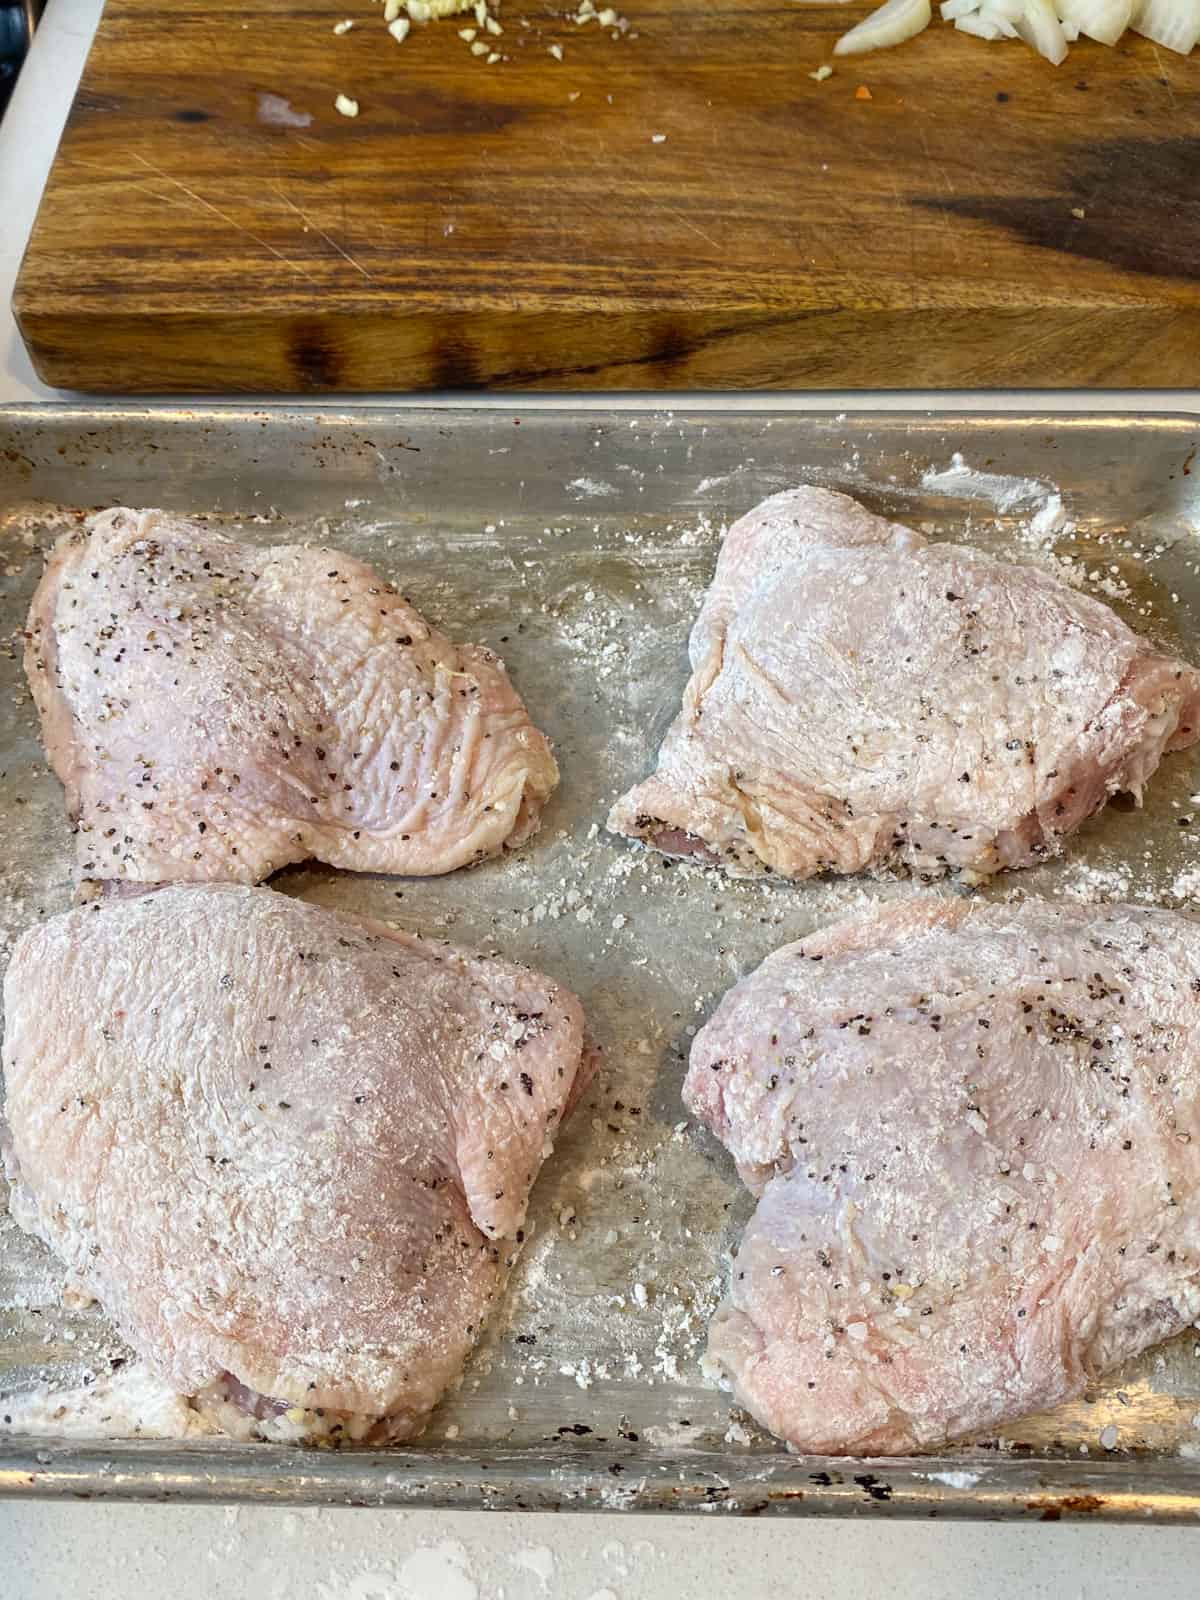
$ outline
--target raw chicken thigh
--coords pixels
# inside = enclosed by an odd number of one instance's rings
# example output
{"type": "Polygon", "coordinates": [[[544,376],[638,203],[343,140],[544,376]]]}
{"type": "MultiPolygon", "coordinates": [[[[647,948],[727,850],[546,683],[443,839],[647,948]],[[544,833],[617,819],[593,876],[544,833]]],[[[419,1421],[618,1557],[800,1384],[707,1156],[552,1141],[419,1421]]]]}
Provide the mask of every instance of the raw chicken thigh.
{"type": "Polygon", "coordinates": [[[902,1453],[996,1425],[1079,1394],[1092,1378],[1200,1317],[1200,924],[1179,914],[1128,907],[918,900],[831,928],[778,951],[729,993],[694,1042],[684,1099],[727,1145],[760,1201],[735,1258],[729,1296],[712,1323],[709,1349],[740,1401],[769,1428],[807,1452],[902,1453]]]}
{"type": "Polygon", "coordinates": [[[1200,739],[1200,672],[1155,650],[1102,605],[1036,568],[1007,564],[961,546],[931,544],[907,527],[884,521],[845,496],[809,486],[771,498],[731,527],[690,642],[691,675],[680,714],[661,745],[657,772],[617,802],[608,826],[664,850],[719,863],[734,876],[764,871],[795,878],[899,863],[930,877],[953,868],[981,876],[1056,854],[1062,839],[1118,790],[1139,794],[1164,754],[1200,739]]]}
{"type": "Polygon", "coordinates": [[[534,831],[558,773],[544,736],[534,728],[499,659],[484,647],[454,644],[427,624],[394,587],[357,561],[333,549],[239,544],[206,527],[158,512],[115,509],[96,516],[57,545],[33,601],[25,658],[50,762],[66,788],[81,878],[145,883],[218,879],[255,883],[286,864],[312,858],[346,869],[420,875],[443,873],[519,844],[534,831]]]}
{"type": "Polygon", "coordinates": [[[265,889],[215,885],[172,888],[80,907],[26,932],[13,954],[5,989],[6,1158],[14,1219],[55,1249],[82,1290],[101,1301],[126,1339],[172,1385],[229,1431],[287,1438],[401,1439],[419,1432],[477,1337],[521,1231],[530,1191],[563,1117],[587,1082],[581,1011],[575,996],[534,972],[308,905],[265,889]]]}

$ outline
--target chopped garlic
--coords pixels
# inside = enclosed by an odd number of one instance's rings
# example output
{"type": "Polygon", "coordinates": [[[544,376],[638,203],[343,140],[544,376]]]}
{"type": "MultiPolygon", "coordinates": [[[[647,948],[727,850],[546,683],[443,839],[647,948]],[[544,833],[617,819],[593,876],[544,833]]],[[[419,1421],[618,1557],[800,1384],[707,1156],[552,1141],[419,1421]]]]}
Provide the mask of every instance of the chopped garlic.
{"type": "MultiPolygon", "coordinates": [[[[425,23],[472,10],[473,0],[401,0],[413,22],[425,23]]],[[[479,7],[475,7],[477,15],[479,7]]]]}
{"type": "Polygon", "coordinates": [[[597,13],[597,19],[600,26],[607,28],[615,25],[618,20],[618,15],[615,9],[608,7],[597,13]]]}
{"type": "Polygon", "coordinates": [[[557,44],[553,44],[548,47],[548,53],[559,62],[563,61],[564,55],[562,47],[557,44]]]}
{"type": "Polygon", "coordinates": [[[485,26],[488,33],[494,36],[498,36],[503,33],[503,29],[500,23],[493,17],[489,15],[486,19],[485,26]]]}
{"type": "Polygon", "coordinates": [[[473,27],[468,27],[458,30],[458,36],[464,41],[469,43],[475,40],[477,35],[477,29],[473,27]]]}
{"type": "Polygon", "coordinates": [[[667,136],[662,133],[656,133],[651,136],[651,142],[657,144],[666,142],[667,136]]]}
{"type": "Polygon", "coordinates": [[[827,64],[822,64],[819,68],[808,74],[810,78],[818,82],[823,82],[833,75],[833,68],[827,64]]]}
{"type": "Polygon", "coordinates": [[[486,64],[490,65],[495,64],[501,60],[501,53],[493,51],[486,56],[486,64]]]}
{"type": "Polygon", "coordinates": [[[473,55],[478,56],[483,56],[489,53],[489,47],[486,43],[477,40],[471,44],[470,48],[473,55]]]}
{"type": "Polygon", "coordinates": [[[352,118],[359,115],[359,102],[340,92],[336,97],[334,103],[335,109],[344,116],[352,118]]]}
{"type": "Polygon", "coordinates": [[[335,24],[332,31],[337,35],[343,35],[349,31],[354,27],[354,22],[350,19],[345,19],[335,24]]]}
{"type": "Polygon", "coordinates": [[[402,0],[384,0],[384,19],[385,23],[389,23],[398,18],[403,7],[402,0]]]}
{"type": "Polygon", "coordinates": [[[409,17],[399,17],[388,24],[388,33],[399,43],[403,43],[409,33],[411,25],[409,17]]]}

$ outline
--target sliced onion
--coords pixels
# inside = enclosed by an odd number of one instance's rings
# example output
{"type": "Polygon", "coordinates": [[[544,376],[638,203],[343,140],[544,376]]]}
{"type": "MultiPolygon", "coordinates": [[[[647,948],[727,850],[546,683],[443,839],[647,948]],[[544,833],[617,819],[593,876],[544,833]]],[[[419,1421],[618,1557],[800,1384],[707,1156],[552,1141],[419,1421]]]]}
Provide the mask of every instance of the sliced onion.
{"type": "Polygon", "coordinates": [[[1026,0],[1022,17],[1016,24],[1019,33],[1040,55],[1055,65],[1059,65],[1068,53],[1067,42],[1051,0],[1026,0]]]}
{"type": "Polygon", "coordinates": [[[1063,20],[1061,23],[1064,35],[1069,44],[1077,41],[1080,35],[1079,27],[1076,23],[1063,20]]]}
{"type": "Polygon", "coordinates": [[[1140,7],[1136,7],[1131,26],[1135,30],[1155,43],[1184,55],[1188,54],[1200,40],[1200,0],[1144,0],[1140,7]]]}
{"type": "Polygon", "coordinates": [[[1001,31],[997,21],[985,19],[981,13],[959,16],[955,21],[955,28],[960,31],[990,41],[995,41],[1001,37],[1001,31]]]}
{"type": "MultiPolygon", "coordinates": [[[[1074,23],[1082,34],[1111,47],[1119,40],[1130,24],[1135,7],[1134,0],[1057,0],[1057,11],[1061,21],[1074,23]]],[[[1200,0],[1195,2],[1200,8],[1200,0]]]]}
{"type": "Polygon", "coordinates": [[[1015,23],[993,4],[993,0],[985,0],[978,15],[981,22],[987,23],[996,28],[999,36],[1007,38],[1014,38],[1019,37],[1015,23]]]}
{"type": "MultiPolygon", "coordinates": [[[[979,10],[982,0],[942,0],[939,9],[942,20],[951,21],[979,10]]],[[[1020,0],[1023,7],[1024,0],[1020,0]]]]}
{"type": "Polygon", "coordinates": [[[885,0],[885,4],[839,39],[834,47],[834,55],[860,53],[898,45],[924,30],[932,19],[930,0],[885,0]]]}

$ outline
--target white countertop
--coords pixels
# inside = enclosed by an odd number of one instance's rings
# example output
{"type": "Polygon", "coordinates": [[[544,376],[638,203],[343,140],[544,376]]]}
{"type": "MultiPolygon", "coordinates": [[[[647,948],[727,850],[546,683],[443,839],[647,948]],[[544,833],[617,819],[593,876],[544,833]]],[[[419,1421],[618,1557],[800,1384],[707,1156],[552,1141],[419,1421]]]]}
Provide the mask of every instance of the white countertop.
{"type": "MultiPolygon", "coordinates": [[[[719,1518],[281,1509],[2,1502],[0,1506],[0,1594],[7,1600],[203,1600],[218,1591],[224,1600],[574,1600],[662,1600],[716,1594],[750,1600],[804,1593],[806,1600],[1000,1600],[1195,1600],[1200,1547],[1189,1529],[792,1520],[741,1522],[719,1518]]],[[[8,310],[12,283],[102,0],[49,0],[46,17],[0,132],[0,404],[70,398],[40,385],[27,361],[8,310]]],[[[586,397],[586,406],[707,406],[851,410],[867,409],[1200,411],[1200,393],[1011,393],[586,397]]],[[[513,398],[441,397],[434,404],[514,405],[513,398]]],[[[522,405],[560,405],[562,398],[541,396],[522,405]]]]}

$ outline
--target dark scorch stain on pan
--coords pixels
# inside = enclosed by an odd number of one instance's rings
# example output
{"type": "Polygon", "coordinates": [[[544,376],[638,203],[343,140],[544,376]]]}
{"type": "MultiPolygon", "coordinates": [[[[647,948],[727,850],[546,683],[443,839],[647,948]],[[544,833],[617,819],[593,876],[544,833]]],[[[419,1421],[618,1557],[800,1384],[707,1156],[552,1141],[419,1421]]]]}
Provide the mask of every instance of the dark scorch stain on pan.
{"type": "Polygon", "coordinates": [[[1200,279],[1200,140],[1190,137],[1154,141],[1116,140],[1074,147],[1060,163],[1057,181],[1047,172],[1047,186],[1054,184],[1058,192],[1049,196],[968,195],[951,198],[933,194],[913,197],[917,206],[999,226],[1028,244],[1103,263],[1124,271],[1181,279],[1200,279]]]}

